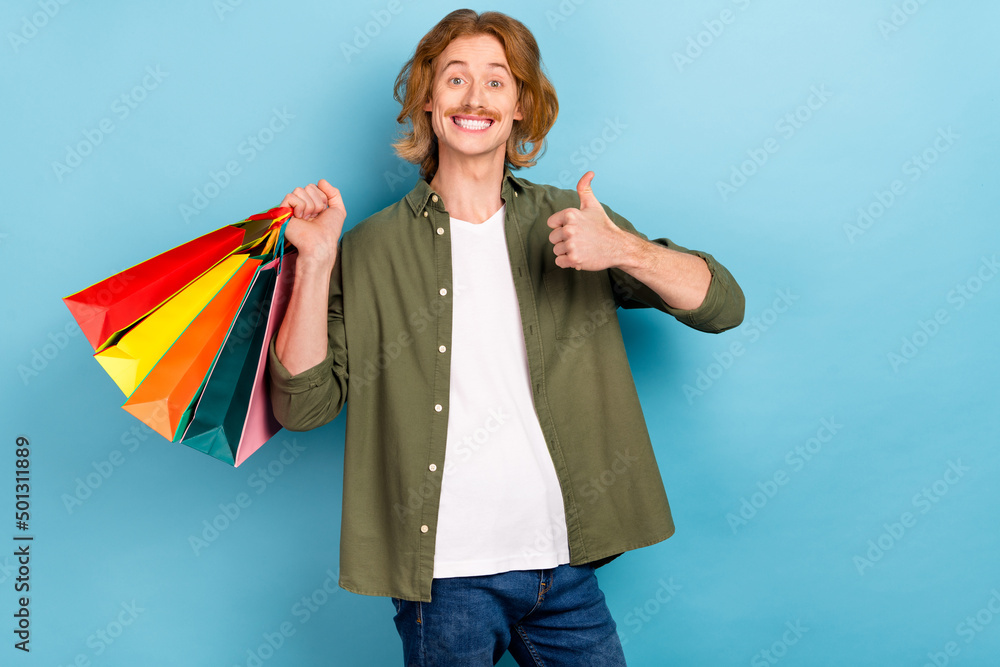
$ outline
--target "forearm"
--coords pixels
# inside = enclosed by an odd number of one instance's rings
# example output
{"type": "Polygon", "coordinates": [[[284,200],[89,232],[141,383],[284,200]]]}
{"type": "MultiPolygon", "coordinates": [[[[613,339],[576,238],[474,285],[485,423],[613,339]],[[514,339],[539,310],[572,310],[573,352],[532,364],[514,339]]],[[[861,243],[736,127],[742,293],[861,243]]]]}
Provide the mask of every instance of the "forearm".
{"type": "Polygon", "coordinates": [[[328,324],[327,320],[329,293],[333,263],[300,256],[296,263],[292,294],[275,342],[275,352],[280,362],[292,375],[296,375],[322,362],[327,357],[328,343],[328,324]]]}
{"type": "Polygon", "coordinates": [[[646,240],[623,229],[619,257],[615,267],[624,271],[656,292],[665,303],[674,308],[685,310],[694,310],[702,305],[708,292],[713,277],[705,260],[696,255],[676,251],[646,240]]]}
{"type": "Polygon", "coordinates": [[[331,272],[322,264],[310,265],[307,258],[299,257],[296,263],[294,287],[285,318],[271,344],[269,355],[270,392],[273,414],[281,425],[292,431],[309,430],[330,422],[340,413],[346,401],[348,380],[347,369],[346,333],[343,317],[338,257],[331,272]]]}

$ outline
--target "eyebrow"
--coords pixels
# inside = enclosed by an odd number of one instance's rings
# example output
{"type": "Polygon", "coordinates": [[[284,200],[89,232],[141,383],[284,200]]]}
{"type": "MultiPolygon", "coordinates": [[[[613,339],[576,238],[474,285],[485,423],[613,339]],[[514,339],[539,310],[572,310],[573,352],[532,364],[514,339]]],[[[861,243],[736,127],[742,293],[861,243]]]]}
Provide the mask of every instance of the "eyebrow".
{"type": "MultiPolygon", "coordinates": [[[[453,65],[459,65],[468,67],[468,63],[464,61],[456,60],[452,60],[447,63],[442,70],[443,71],[447,69],[453,65]]],[[[509,70],[504,64],[500,63],[487,63],[486,67],[493,68],[498,68],[503,70],[509,74],[509,70]]]]}

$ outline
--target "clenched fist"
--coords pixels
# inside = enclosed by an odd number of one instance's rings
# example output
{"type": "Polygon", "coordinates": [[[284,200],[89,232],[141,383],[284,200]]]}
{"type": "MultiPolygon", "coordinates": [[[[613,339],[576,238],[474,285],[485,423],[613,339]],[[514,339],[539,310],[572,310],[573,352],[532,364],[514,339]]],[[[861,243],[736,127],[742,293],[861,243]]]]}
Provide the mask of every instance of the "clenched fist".
{"type": "Polygon", "coordinates": [[[337,244],[346,218],[346,210],[340,192],[325,179],[321,179],[318,183],[296,188],[282,200],[281,205],[293,208],[293,217],[289,220],[285,233],[286,239],[296,247],[300,257],[299,261],[315,262],[325,266],[332,266],[336,257],[337,244]]]}

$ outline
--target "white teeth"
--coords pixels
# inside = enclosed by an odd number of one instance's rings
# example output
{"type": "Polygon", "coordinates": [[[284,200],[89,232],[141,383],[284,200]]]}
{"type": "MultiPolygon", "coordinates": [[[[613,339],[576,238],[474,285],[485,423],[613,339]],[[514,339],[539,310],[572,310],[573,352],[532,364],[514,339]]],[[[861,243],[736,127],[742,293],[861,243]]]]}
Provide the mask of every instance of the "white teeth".
{"type": "Polygon", "coordinates": [[[458,125],[464,128],[474,130],[480,130],[488,128],[492,124],[492,120],[485,120],[479,121],[460,118],[455,117],[454,120],[458,125]]]}

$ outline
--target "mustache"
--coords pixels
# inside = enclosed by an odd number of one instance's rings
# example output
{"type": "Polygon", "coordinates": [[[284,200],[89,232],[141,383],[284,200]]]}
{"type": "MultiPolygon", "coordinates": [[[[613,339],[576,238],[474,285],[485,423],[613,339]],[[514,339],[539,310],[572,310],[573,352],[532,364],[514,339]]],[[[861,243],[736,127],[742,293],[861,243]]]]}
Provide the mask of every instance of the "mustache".
{"type": "Polygon", "coordinates": [[[451,108],[446,111],[445,116],[449,118],[456,115],[470,116],[491,120],[495,122],[500,122],[500,115],[493,111],[481,109],[477,110],[461,107],[463,108],[451,108]]]}

